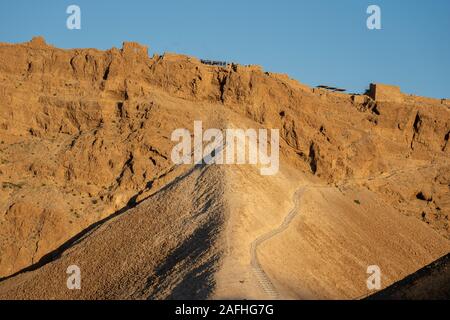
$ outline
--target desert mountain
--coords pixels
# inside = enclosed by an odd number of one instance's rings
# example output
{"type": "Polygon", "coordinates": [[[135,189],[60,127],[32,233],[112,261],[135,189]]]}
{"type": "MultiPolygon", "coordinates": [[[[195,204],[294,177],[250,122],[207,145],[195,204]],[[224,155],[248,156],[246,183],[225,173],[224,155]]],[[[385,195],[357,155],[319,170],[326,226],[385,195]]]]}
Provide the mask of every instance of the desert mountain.
{"type": "Polygon", "coordinates": [[[0,44],[0,275],[0,298],[134,299],[193,298],[357,298],[367,294],[366,270],[369,265],[379,265],[383,275],[382,287],[386,287],[450,252],[449,214],[450,210],[450,106],[449,101],[402,94],[397,87],[375,85],[364,95],[350,95],[306,86],[287,76],[263,71],[261,67],[232,64],[212,67],[193,57],[174,54],[148,56],[147,48],[135,43],[125,43],[121,49],[59,49],[47,44],[41,37],[24,44],[0,44]],[[202,120],[204,128],[280,128],[280,170],[275,176],[262,176],[254,165],[174,165],[170,156],[174,144],[170,135],[177,127],[192,130],[194,121],[202,120]],[[78,264],[82,273],[82,290],[67,290],[66,268],[78,264]]]}

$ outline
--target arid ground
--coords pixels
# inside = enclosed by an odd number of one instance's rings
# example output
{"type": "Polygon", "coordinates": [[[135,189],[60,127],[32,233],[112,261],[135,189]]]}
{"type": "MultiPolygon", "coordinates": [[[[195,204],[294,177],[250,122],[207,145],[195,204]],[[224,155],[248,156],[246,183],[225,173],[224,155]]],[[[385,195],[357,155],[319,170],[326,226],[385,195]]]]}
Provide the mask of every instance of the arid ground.
{"type": "Polygon", "coordinates": [[[391,87],[377,86],[377,92],[357,95],[333,92],[304,85],[286,75],[266,72],[259,66],[231,64],[223,67],[207,65],[194,57],[168,53],[149,57],[147,48],[135,43],[124,43],[123,47],[102,51],[94,49],[57,49],[38,37],[24,44],[0,43],[0,299],[356,299],[369,294],[366,284],[368,265],[378,265],[382,273],[382,289],[402,279],[450,252],[449,214],[450,210],[450,101],[403,94],[391,87]],[[194,121],[202,121],[204,128],[280,129],[280,166],[277,175],[263,176],[255,165],[175,165],[171,159],[173,129],[182,128],[192,130],[194,121]],[[66,285],[67,267],[75,264],[81,269],[81,290],[69,290],[66,285]]]}

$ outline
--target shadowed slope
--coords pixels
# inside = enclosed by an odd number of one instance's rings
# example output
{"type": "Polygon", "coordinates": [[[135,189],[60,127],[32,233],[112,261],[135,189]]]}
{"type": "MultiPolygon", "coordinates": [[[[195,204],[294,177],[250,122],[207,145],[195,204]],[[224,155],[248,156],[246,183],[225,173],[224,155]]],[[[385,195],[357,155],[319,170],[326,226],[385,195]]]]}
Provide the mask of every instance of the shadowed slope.
{"type": "Polygon", "coordinates": [[[147,199],[137,206],[103,224],[90,234],[63,253],[59,258],[34,271],[23,273],[0,283],[0,297],[6,299],[140,299],[171,298],[204,299],[210,296],[215,287],[214,275],[221,258],[220,238],[225,212],[225,204],[222,198],[223,184],[219,167],[197,167],[190,174],[147,199]],[[66,286],[66,268],[71,265],[77,265],[81,268],[82,290],[68,290],[66,286]],[[193,197],[187,197],[185,192],[189,192],[193,197]]]}

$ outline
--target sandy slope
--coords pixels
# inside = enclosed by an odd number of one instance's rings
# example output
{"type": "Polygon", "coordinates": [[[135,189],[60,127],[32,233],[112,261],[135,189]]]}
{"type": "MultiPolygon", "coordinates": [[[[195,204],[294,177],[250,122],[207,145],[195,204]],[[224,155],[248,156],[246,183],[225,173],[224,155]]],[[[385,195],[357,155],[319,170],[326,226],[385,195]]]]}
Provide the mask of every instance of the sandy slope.
{"type": "Polygon", "coordinates": [[[305,299],[316,298],[357,298],[367,293],[366,280],[369,276],[366,272],[368,265],[378,265],[382,272],[382,287],[389,285],[394,281],[415,271],[423,265],[432,261],[449,252],[450,243],[442,240],[437,233],[415,223],[414,219],[406,217],[388,207],[374,195],[362,190],[348,190],[343,194],[335,188],[311,186],[302,198],[298,216],[292,223],[288,230],[263,245],[260,251],[262,264],[267,266],[267,271],[276,285],[284,290],[285,297],[305,299]],[[358,200],[362,204],[356,204],[353,199],[358,200]]]}
{"type": "Polygon", "coordinates": [[[189,298],[202,299],[209,297],[214,289],[214,273],[217,269],[223,252],[223,245],[220,239],[226,208],[223,201],[223,185],[219,167],[198,168],[191,169],[161,190],[132,209],[120,214],[99,226],[55,260],[33,271],[18,275],[1,283],[0,290],[0,297],[4,299],[160,299],[168,298],[173,299],[189,298]],[[82,279],[82,290],[68,290],[66,286],[66,268],[74,264],[80,266],[82,279]],[[184,192],[189,192],[193,198],[186,197],[184,192]]]}
{"type": "Polygon", "coordinates": [[[355,299],[369,293],[366,286],[368,265],[379,265],[382,271],[382,288],[413,272],[450,251],[450,242],[423,224],[418,224],[415,218],[406,216],[393,209],[375,194],[357,186],[330,186],[315,180],[311,180],[291,172],[282,173],[270,183],[248,170],[238,174],[234,171],[226,172],[232,189],[229,229],[231,246],[225,258],[223,267],[218,273],[216,298],[272,298],[276,297],[288,299],[355,299]],[[256,252],[260,266],[272,284],[265,284],[266,280],[253,267],[252,244],[259,243],[256,252]]]}
{"type": "Polygon", "coordinates": [[[0,284],[0,298],[93,298],[98,299],[125,298],[275,298],[263,286],[252,264],[252,243],[270,233],[269,238],[258,246],[257,255],[262,269],[274,285],[278,298],[356,298],[365,293],[366,267],[377,263],[383,270],[383,288],[437,258],[450,250],[450,244],[431,229],[377,202],[376,196],[367,191],[344,190],[295,179],[283,174],[273,177],[272,186],[259,176],[255,168],[246,168],[241,171],[245,178],[219,166],[207,167],[180,172],[181,179],[176,180],[132,209],[117,216],[95,229],[55,260],[36,270],[7,279],[0,284]],[[65,269],[72,264],[80,265],[82,272],[82,290],[67,291],[65,269]],[[289,199],[280,195],[285,191],[277,182],[286,186],[289,179],[301,186],[289,199]],[[298,197],[296,206],[292,208],[294,197],[298,197]],[[193,199],[184,195],[188,190],[193,199]],[[358,199],[361,204],[356,204],[352,199],[358,199]],[[267,200],[267,193],[273,196],[267,200]]]}

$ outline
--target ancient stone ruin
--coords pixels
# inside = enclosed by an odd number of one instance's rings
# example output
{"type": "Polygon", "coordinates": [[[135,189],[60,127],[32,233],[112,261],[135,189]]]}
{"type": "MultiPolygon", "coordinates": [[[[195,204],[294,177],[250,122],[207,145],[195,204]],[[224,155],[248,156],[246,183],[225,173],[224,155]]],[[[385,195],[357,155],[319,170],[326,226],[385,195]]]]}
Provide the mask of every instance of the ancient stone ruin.
{"type": "Polygon", "coordinates": [[[384,101],[401,102],[403,101],[403,94],[402,94],[399,86],[388,85],[384,84],[375,84],[371,83],[370,86],[368,93],[369,97],[370,97],[374,100],[382,102],[384,101]]]}

